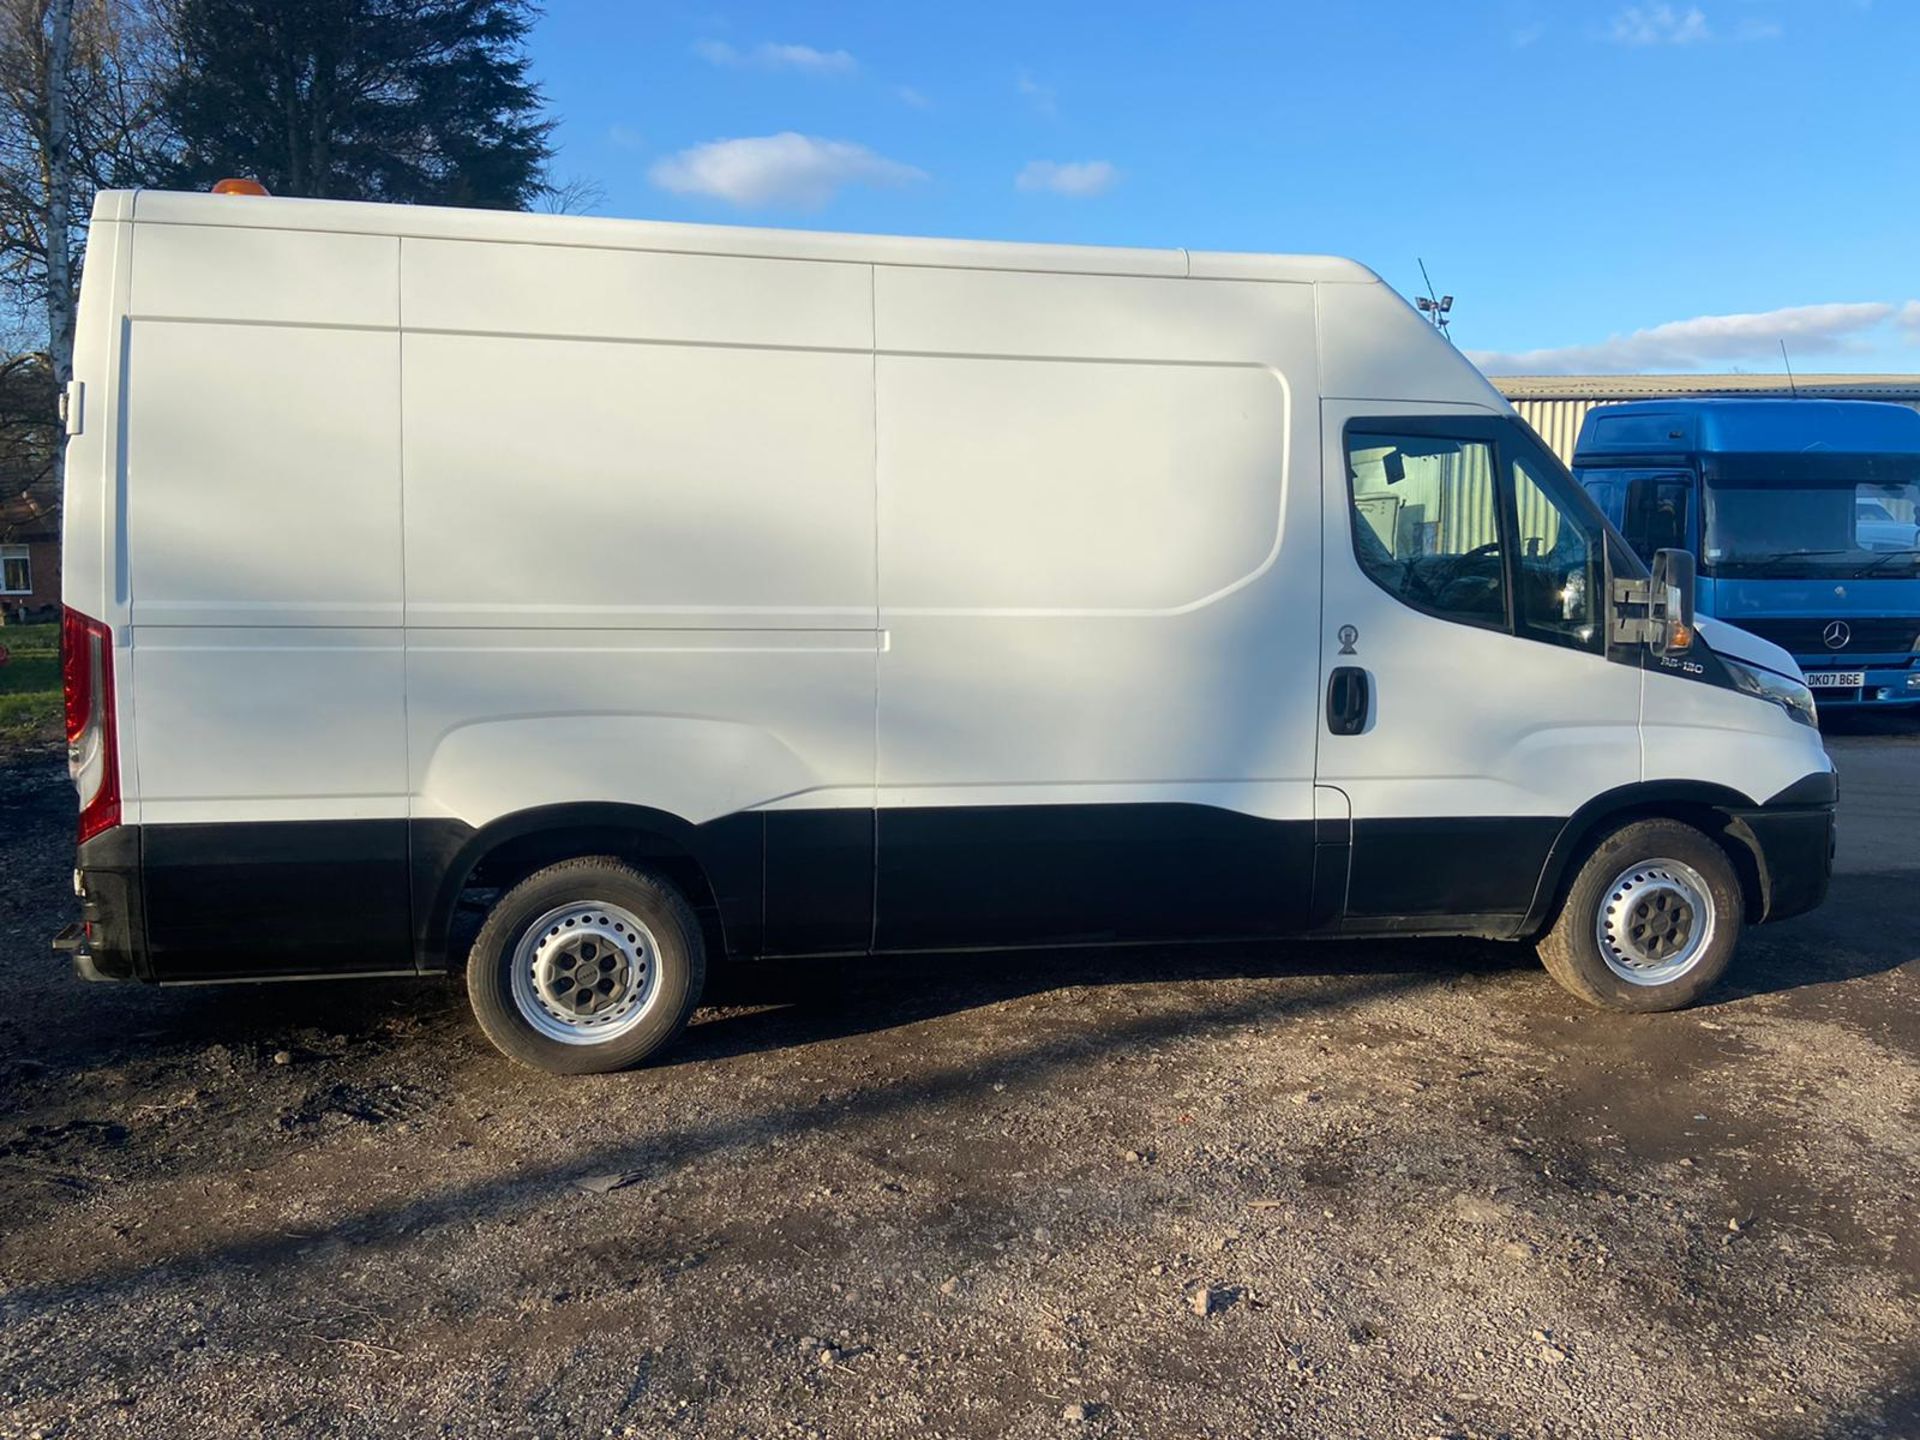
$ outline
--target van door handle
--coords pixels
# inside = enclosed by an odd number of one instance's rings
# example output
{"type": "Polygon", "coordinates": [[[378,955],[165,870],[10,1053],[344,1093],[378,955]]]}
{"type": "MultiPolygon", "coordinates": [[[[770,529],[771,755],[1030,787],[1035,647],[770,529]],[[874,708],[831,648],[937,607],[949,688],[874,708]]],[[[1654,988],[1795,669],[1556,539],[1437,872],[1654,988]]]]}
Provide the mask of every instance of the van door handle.
{"type": "Polygon", "coordinates": [[[1331,672],[1327,697],[1327,721],[1330,732],[1336,735],[1357,735],[1364,729],[1369,712],[1370,686],[1367,671],[1358,667],[1341,666],[1331,672]]]}

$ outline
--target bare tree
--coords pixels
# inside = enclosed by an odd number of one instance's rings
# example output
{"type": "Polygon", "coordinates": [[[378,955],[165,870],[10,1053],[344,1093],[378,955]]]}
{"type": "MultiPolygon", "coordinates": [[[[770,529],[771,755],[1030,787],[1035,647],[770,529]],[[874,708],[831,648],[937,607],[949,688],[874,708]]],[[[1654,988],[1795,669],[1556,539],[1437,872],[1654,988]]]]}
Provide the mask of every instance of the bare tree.
{"type": "Polygon", "coordinates": [[[532,208],[538,212],[559,215],[590,215],[606,202],[607,193],[603,183],[590,178],[576,175],[561,179],[548,175],[532,208]]]}
{"type": "Polygon", "coordinates": [[[73,195],[73,156],[69,114],[73,0],[49,0],[46,28],[47,48],[44,83],[45,139],[42,161],[43,191],[39,199],[49,333],[49,356],[55,384],[64,385],[70,377],[75,325],[74,253],[69,237],[73,195]]]}
{"type": "Polygon", "coordinates": [[[54,456],[57,446],[56,389],[41,353],[25,353],[0,359],[0,539],[9,539],[22,532],[30,534],[48,527],[58,502],[54,456]]]}
{"type": "MultiPolygon", "coordinates": [[[[138,182],[154,169],[153,141],[159,52],[154,28],[138,0],[0,0],[0,277],[19,329],[32,334],[51,398],[71,376],[79,275],[93,194],[99,188],[138,182]]],[[[56,417],[49,406],[40,448],[46,459],[34,474],[12,465],[0,487],[0,526],[45,514],[58,499],[59,451],[56,417]]],[[[31,431],[31,415],[21,415],[20,424],[31,431]]]]}

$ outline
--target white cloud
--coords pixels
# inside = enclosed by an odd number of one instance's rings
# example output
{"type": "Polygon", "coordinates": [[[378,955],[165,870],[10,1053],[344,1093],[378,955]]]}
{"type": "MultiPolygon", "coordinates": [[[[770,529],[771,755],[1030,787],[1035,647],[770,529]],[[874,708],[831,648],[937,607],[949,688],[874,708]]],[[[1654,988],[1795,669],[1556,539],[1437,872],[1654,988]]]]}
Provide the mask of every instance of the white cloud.
{"type": "Polygon", "coordinates": [[[1712,33],[1705,14],[1699,6],[1679,7],[1665,3],[1630,5],[1616,15],[1611,26],[1611,38],[1618,43],[1635,46],[1694,43],[1711,39],[1712,33]]]}
{"type": "MultiPolygon", "coordinates": [[[[1635,47],[1694,44],[1717,41],[1728,37],[1710,23],[1704,10],[1698,5],[1678,5],[1667,3],[1630,4],[1614,16],[1606,35],[1616,43],[1635,47]]],[[[1737,20],[1731,32],[1731,39],[1742,42],[1760,42],[1776,40],[1784,35],[1785,27],[1778,19],[1750,15],[1737,20]]]]}
{"type": "Polygon", "coordinates": [[[890,188],[926,178],[922,171],[879,155],[862,144],[785,132],[776,135],[718,140],[686,149],[653,165],[648,174],[653,183],[674,193],[712,196],[743,208],[776,207],[810,210],[823,207],[844,187],[860,184],[890,188]]]}
{"type": "Polygon", "coordinates": [[[1057,96],[1054,89],[1035,80],[1030,73],[1021,70],[1016,80],[1016,89],[1030,104],[1036,112],[1050,119],[1057,114],[1057,96]]]}
{"type": "Polygon", "coordinates": [[[1749,360],[1765,362],[1778,357],[1778,345],[1783,339],[1794,356],[1866,350],[1865,336],[1891,321],[1920,333],[1920,300],[1897,305],[1881,302],[1823,304],[1785,308],[1761,313],[1695,317],[1612,337],[1596,343],[1518,352],[1468,351],[1469,357],[1487,374],[1569,374],[1693,370],[1716,364],[1749,360]]]}
{"type": "Polygon", "coordinates": [[[858,70],[858,63],[850,53],[844,50],[823,51],[810,46],[798,44],[764,43],[744,51],[724,41],[710,39],[695,43],[693,53],[711,64],[731,68],[751,68],[774,71],[785,70],[824,76],[848,75],[858,70]]]}
{"type": "Polygon", "coordinates": [[[1110,189],[1121,178],[1118,169],[1108,161],[1058,162],[1035,160],[1027,164],[1018,174],[1015,181],[1016,189],[1025,192],[1043,191],[1070,197],[1081,198],[1096,196],[1110,189]]]}
{"type": "Polygon", "coordinates": [[[1549,13],[1543,13],[1542,0],[1502,0],[1501,9],[1507,43],[1513,49],[1527,49],[1537,44],[1549,34],[1551,29],[1549,13]]]}
{"type": "Polygon", "coordinates": [[[642,132],[626,124],[616,123],[609,128],[608,139],[615,146],[623,149],[636,150],[645,148],[646,142],[642,132]]]}
{"type": "Polygon", "coordinates": [[[932,108],[932,101],[922,92],[911,86],[902,84],[894,86],[892,92],[896,99],[912,108],[925,110],[932,108]]]}

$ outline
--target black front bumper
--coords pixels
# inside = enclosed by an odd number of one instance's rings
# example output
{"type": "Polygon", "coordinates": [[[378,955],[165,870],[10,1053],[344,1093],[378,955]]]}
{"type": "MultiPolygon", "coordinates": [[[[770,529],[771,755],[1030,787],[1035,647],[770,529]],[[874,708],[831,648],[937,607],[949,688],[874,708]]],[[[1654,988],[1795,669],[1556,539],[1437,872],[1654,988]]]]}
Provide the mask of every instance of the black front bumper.
{"type": "Polygon", "coordinates": [[[1837,778],[1830,772],[1805,777],[1762,807],[1736,812],[1734,817],[1745,830],[1759,866],[1763,908],[1753,919],[1763,923],[1786,919],[1815,909],[1825,900],[1831,882],[1837,834],[1837,778]]]}

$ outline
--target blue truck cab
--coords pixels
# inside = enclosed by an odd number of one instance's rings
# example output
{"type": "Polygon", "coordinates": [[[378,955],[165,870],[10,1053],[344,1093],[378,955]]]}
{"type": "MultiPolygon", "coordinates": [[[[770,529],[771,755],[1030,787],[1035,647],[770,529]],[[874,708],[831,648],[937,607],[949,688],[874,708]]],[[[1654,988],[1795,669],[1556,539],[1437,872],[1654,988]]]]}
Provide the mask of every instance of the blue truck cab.
{"type": "Polygon", "coordinates": [[[1644,560],[1663,547],[1689,550],[1698,560],[1697,609],[1780,645],[1794,656],[1823,708],[1920,705],[1920,412],[1902,405],[1858,401],[1680,398],[1603,406],[1588,413],[1576,444],[1574,474],[1644,560]]]}

